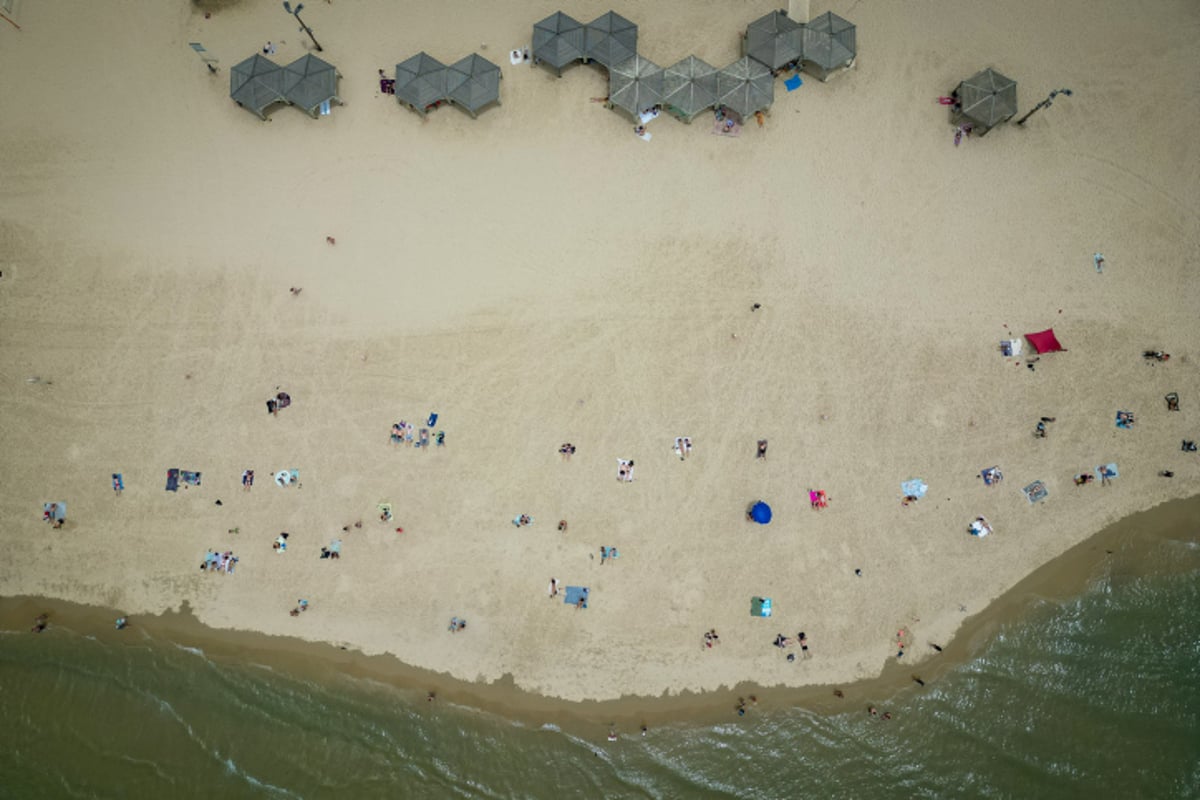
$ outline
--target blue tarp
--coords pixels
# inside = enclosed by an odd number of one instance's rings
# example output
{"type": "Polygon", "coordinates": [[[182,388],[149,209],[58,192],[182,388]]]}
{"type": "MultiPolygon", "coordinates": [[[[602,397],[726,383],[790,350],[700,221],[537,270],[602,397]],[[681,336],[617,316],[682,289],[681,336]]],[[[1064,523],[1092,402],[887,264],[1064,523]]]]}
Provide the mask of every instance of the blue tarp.
{"type": "Polygon", "coordinates": [[[581,599],[583,602],[583,608],[587,608],[587,603],[590,590],[586,587],[572,586],[567,586],[564,595],[564,603],[571,605],[576,605],[581,599]]]}

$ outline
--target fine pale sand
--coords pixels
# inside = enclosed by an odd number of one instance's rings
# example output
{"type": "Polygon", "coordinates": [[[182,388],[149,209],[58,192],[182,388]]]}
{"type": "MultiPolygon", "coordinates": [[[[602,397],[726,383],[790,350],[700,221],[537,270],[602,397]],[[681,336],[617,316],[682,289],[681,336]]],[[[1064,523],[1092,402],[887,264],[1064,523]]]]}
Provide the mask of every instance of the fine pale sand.
{"type": "MultiPolygon", "coordinates": [[[[5,595],[42,595],[147,614],[189,603],[204,624],[331,641],[474,682],[510,676],[519,688],[571,701],[716,689],[749,680],[765,686],[841,683],[881,672],[903,628],[914,660],[1034,569],[1125,514],[1198,491],[1200,460],[1178,444],[1200,436],[1200,285],[1189,273],[1198,242],[1200,104],[1188,76],[1200,71],[1195,3],[1054,2],[811,4],[857,22],[860,56],[855,71],[778,95],[763,128],[751,123],[735,138],[712,136],[710,121],[654,120],[651,143],[632,136],[632,122],[588,99],[607,93],[602,71],[577,65],[561,77],[507,62],[549,7],[533,4],[310,2],[303,15],[342,74],[343,106],[317,121],[280,106],[264,124],[228,100],[228,67],[274,40],[283,64],[308,50],[277,3],[219,3],[209,20],[188,3],[15,3],[16,30],[0,19],[0,487],[0,586],[5,595]],[[448,63],[477,50],[503,66],[502,104],[473,119],[448,107],[423,120],[377,92],[376,72],[423,49],[448,63]],[[957,147],[938,95],[988,64],[1020,81],[1022,112],[1057,87],[1075,90],[1019,128],[1011,125],[957,147]],[[1068,350],[1026,366],[999,354],[997,341],[1053,326],[1068,350]],[[387,443],[393,421],[420,423],[434,410],[447,445],[424,452],[387,443]],[[547,598],[549,579],[591,588],[586,611],[547,598]],[[234,576],[206,575],[197,569],[209,547],[241,556],[234,576]],[[1074,487],[1072,475],[1115,460],[1122,475],[1109,486],[1074,487]],[[770,641],[805,630],[812,657],[789,663],[770,641]],[[169,467],[202,471],[202,486],[163,492],[169,467]],[[931,486],[926,499],[901,508],[899,482],[917,476],[931,486]],[[776,513],[766,528],[744,521],[746,505],[761,497],[776,513]],[[41,523],[42,502],[69,502],[64,530],[41,523]],[[186,44],[195,40],[222,61],[213,78],[186,44]],[[302,487],[276,488],[269,473],[296,467],[302,487]],[[1019,490],[1040,478],[1050,497],[1031,507],[1019,490]],[[294,399],[275,419],[264,412],[278,386],[294,399]],[[749,617],[754,595],[773,598],[773,619],[749,617]],[[965,530],[981,514],[996,532],[980,541],[965,530]],[[985,489],[977,472],[1000,465],[1006,481],[985,489]],[[617,482],[617,458],[636,461],[633,483],[617,482]],[[318,549],[341,536],[342,559],[321,561],[318,549]],[[808,489],[826,490],[830,508],[810,510],[808,489]],[[677,435],[695,443],[685,462],[671,452],[677,435]],[[1170,351],[1167,364],[1144,364],[1142,349],[1170,351]],[[1118,408],[1136,413],[1132,431],[1113,426],[1118,408]],[[1055,417],[1045,441],[1031,435],[1040,416],[1055,417]],[[379,523],[377,503],[392,502],[396,520],[379,523]],[[618,547],[616,563],[600,566],[600,546],[618,547]],[[286,555],[270,549],[280,531],[291,533],[286,555]],[[122,497],[108,487],[113,471],[126,477],[122,497]],[[469,621],[462,634],[446,632],[451,615],[469,621]],[[312,605],[299,619],[287,614],[301,596],[312,605]],[[258,475],[252,493],[239,486],[245,468],[258,475]],[[713,627],[721,644],[706,651],[701,634],[713,627]],[[1162,401],[1170,390],[1182,395],[1178,414],[1162,401]],[[578,447],[569,463],[556,453],[563,441],[578,447]],[[759,438],[770,440],[767,460],[753,458],[759,438]]],[[[667,1],[616,8],[641,25],[639,51],[665,65],[692,53],[719,67],[739,55],[737,34],[763,7],[667,1]]],[[[609,9],[588,2],[563,9],[584,22],[609,9]]]]}

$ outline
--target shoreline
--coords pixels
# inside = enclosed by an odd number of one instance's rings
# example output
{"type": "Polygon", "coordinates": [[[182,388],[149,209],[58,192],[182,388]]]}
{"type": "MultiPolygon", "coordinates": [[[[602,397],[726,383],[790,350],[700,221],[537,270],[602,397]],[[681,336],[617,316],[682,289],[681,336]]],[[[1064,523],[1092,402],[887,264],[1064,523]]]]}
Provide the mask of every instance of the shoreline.
{"type": "MultiPolygon", "coordinates": [[[[493,714],[515,723],[533,726],[553,725],[564,730],[594,736],[611,726],[628,736],[642,725],[711,724],[733,720],[737,698],[757,696],[756,712],[797,706],[818,714],[837,714],[865,704],[884,705],[907,692],[924,690],[911,679],[916,670],[928,687],[984,650],[1004,627],[1025,617],[1042,603],[1060,603],[1078,595],[1104,575],[1162,574],[1161,565],[1149,569],[1145,558],[1165,541],[1184,540],[1199,545],[1195,520],[1200,518],[1200,493],[1136,512],[1109,525],[1033,571],[981,611],[968,617],[938,653],[922,644],[911,648],[925,655],[902,664],[891,657],[879,676],[840,685],[768,686],[747,682],[713,691],[653,697],[627,695],[608,701],[569,701],[517,689],[510,674],[489,684],[464,681],[407,664],[392,655],[369,655],[337,645],[251,631],[215,629],[200,623],[188,608],[149,617],[134,617],[128,632],[116,633],[111,622],[121,611],[56,599],[22,596],[0,597],[0,629],[18,632],[37,614],[49,611],[51,628],[61,625],[79,634],[114,642],[141,631],[156,642],[201,650],[204,657],[225,665],[278,669],[291,678],[325,681],[346,678],[371,681],[409,695],[414,704],[432,691],[441,705],[493,714]],[[844,692],[842,699],[832,695],[835,688],[844,692]]],[[[1196,557],[1172,562],[1180,572],[1198,568],[1196,557]]]]}

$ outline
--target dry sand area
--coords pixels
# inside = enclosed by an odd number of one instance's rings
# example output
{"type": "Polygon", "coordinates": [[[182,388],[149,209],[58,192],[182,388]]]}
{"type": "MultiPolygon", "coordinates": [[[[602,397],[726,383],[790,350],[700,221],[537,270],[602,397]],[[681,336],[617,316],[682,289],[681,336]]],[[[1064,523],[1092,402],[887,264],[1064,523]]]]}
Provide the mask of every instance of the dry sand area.
{"type": "MultiPolygon", "coordinates": [[[[766,122],[730,139],[662,117],[641,142],[627,119],[588,99],[607,93],[602,71],[582,65],[555,76],[506,59],[553,7],[530,3],[309,2],[303,15],[342,74],[344,106],[317,120],[280,106],[264,124],[228,100],[228,67],[274,40],[283,64],[307,51],[302,37],[274,0],[220,4],[209,20],[187,2],[15,2],[17,30],[0,21],[0,540],[2,593],[50,596],[148,614],[189,603],[205,624],[331,641],[477,682],[511,676],[520,688],[572,700],[712,689],[750,679],[765,685],[835,683],[879,673],[906,627],[914,661],[1029,572],[1123,515],[1198,491],[1200,457],[1180,451],[1180,438],[1200,438],[1200,284],[1195,277],[1200,153],[1197,147],[1200,10],[1194,2],[812,3],[857,23],[860,57],[852,73],[778,94],[766,122]],[[473,119],[451,107],[422,119],[379,93],[375,73],[423,49],[448,63],[477,50],[503,65],[502,104],[473,119]],[[938,95],[989,64],[1019,81],[1022,112],[1060,86],[1075,91],[1031,119],[957,146],[938,95]],[[998,353],[999,339],[1053,326],[1067,349],[1027,367],[998,353]],[[421,422],[435,410],[447,444],[424,452],[387,443],[393,421],[421,422]],[[592,590],[586,611],[547,598],[549,578],[592,590]],[[233,550],[242,561],[230,577],[198,571],[206,549],[233,550]],[[1111,486],[1073,486],[1073,474],[1116,460],[1122,475],[1111,486]],[[771,641],[805,630],[812,657],[789,663],[771,641]],[[168,467],[203,471],[202,486],[164,492],[168,467]],[[761,497],[776,511],[769,527],[745,522],[746,505],[761,497]],[[903,509],[899,481],[923,477],[929,496],[903,509]],[[64,530],[42,524],[42,502],[70,503],[64,530]],[[186,44],[200,40],[222,62],[214,79],[186,44]],[[356,519],[338,562],[317,553],[356,519]],[[279,386],[295,401],[274,419],[263,405],[279,386]],[[303,487],[277,488],[268,473],[296,467],[303,487]],[[753,595],[773,598],[775,618],[750,617],[753,595]],[[1029,505],[1020,487],[1041,478],[1051,494],[1029,505]],[[982,513],[996,534],[977,540],[965,528],[982,513]],[[616,481],[616,458],[635,460],[635,482],[616,481]],[[977,472],[999,464],[1007,480],[986,489],[977,472]],[[808,489],[828,491],[830,508],[810,510],[808,489]],[[671,452],[676,435],[695,442],[686,462],[671,452]],[[1056,417],[1046,440],[1031,436],[1039,416],[1056,417]],[[1143,348],[1171,352],[1168,364],[1144,364],[1143,348]],[[1132,431],[1113,426],[1118,408],[1136,413],[1132,431]],[[392,501],[396,522],[381,525],[374,508],[392,501]],[[292,534],[286,555],[270,549],[279,531],[292,534]],[[600,546],[620,548],[616,563],[600,566],[600,546]],[[1167,413],[1163,394],[1179,392],[1183,410],[1167,413]],[[287,614],[300,596],[313,605],[300,619],[287,614]],[[111,472],[125,474],[123,497],[108,488],[111,472]],[[245,468],[259,477],[250,494],[238,485],[245,468]],[[722,643],[705,651],[701,634],[713,627],[722,643]],[[470,623],[458,636],[446,632],[453,614],[470,623]],[[754,459],[758,438],[771,441],[767,460],[754,459]],[[556,453],[563,441],[579,448],[569,463],[556,453]]],[[[719,67],[739,55],[738,31],[772,5],[671,0],[615,7],[641,25],[639,50],[663,65],[693,53],[719,67]]],[[[610,7],[590,0],[562,9],[585,23],[610,7]]]]}

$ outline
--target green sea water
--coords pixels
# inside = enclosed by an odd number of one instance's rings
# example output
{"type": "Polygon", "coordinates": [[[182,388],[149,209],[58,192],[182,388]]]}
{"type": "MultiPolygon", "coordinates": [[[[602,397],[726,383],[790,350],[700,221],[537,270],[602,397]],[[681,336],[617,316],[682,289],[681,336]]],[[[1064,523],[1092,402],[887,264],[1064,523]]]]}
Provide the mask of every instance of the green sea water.
{"type": "MultiPolygon", "coordinates": [[[[860,706],[832,716],[795,709],[753,713],[716,725],[675,723],[611,742],[585,740],[551,726],[529,726],[348,676],[317,685],[261,666],[217,664],[201,653],[132,629],[114,643],[57,623],[40,636],[23,629],[0,634],[0,798],[801,798],[1032,798],[1200,798],[1200,572],[1165,571],[1159,575],[1102,575],[1079,598],[1041,605],[1018,622],[1010,623],[980,654],[925,688],[879,704],[893,719],[872,718],[860,706]]],[[[1154,556],[1165,563],[1195,556],[1195,543],[1167,540],[1154,556]]]]}

